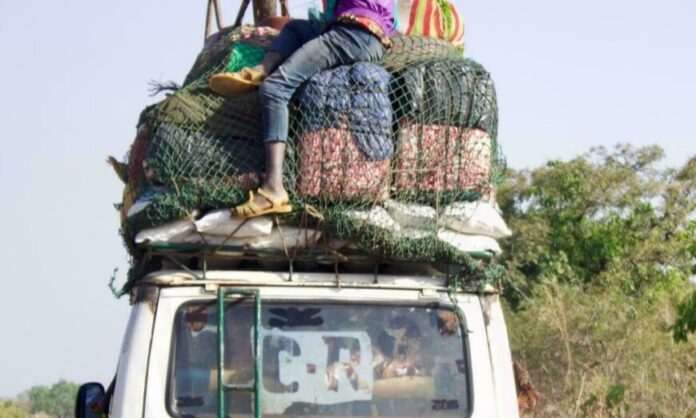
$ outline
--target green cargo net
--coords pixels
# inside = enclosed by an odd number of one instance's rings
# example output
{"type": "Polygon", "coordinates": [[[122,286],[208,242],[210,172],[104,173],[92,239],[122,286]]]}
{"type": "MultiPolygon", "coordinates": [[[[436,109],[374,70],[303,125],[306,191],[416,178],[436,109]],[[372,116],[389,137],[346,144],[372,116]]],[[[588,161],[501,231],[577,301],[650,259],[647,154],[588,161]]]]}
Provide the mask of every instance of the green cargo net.
{"type": "MultiPolygon", "coordinates": [[[[460,50],[440,39],[400,36],[392,38],[394,45],[379,64],[363,62],[319,72],[300,88],[291,102],[291,124],[283,178],[296,212],[281,217],[280,224],[321,230],[323,240],[340,240],[378,257],[437,263],[471,264],[473,258],[443,237],[442,209],[466,202],[494,199],[494,188],[501,180],[505,163],[497,139],[498,115],[494,85],[488,72],[473,60],[463,58],[460,50]]],[[[136,258],[143,254],[133,241],[139,231],[179,219],[194,220],[211,209],[232,208],[246,200],[248,192],[259,186],[264,168],[260,103],[256,92],[232,98],[217,95],[207,87],[211,75],[259,63],[264,50],[279,33],[271,28],[243,27],[215,35],[198,57],[181,88],[142,112],[137,136],[126,159],[127,188],[122,209],[124,242],[136,258]],[[133,202],[147,198],[148,206],[126,218],[133,202]]]]}

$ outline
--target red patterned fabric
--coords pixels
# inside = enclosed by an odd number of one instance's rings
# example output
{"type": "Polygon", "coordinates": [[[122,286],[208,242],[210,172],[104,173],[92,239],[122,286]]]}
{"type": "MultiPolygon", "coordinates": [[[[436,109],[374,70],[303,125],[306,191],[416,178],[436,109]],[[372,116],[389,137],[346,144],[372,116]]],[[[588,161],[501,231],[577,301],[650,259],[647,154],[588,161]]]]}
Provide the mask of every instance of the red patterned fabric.
{"type": "Polygon", "coordinates": [[[386,48],[391,48],[392,44],[388,36],[384,32],[378,22],[368,17],[363,16],[359,16],[352,14],[345,14],[337,18],[337,22],[341,23],[345,23],[354,24],[360,26],[376,36],[380,41],[386,48]]]}
{"type": "Polygon", "coordinates": [[[389,190],[390,160],[376,161],[370,161],[359,148],[348,130],[330,128],[325,130],[303,133],[298,139],[299,168],[297,190],[299,196],[318,198],[329,201],[344,200],[365,200],[382,202],[388,198],[389,190]]]}
{"type": "Polygon", "coordinates": [[[279,34],[279,30],[275,28],[264,26],[259,26],[250,30],[246,27],[242,27],[242,31],[240,41],[244,42],[250,45],[265,48],[269,47],[279,34]]]}
{"type": "Polygon", "coordinates": [[[395,186],[397,191],[478,191],[486,194],[490,188],[491,158],[491,140],[486,132],[478,129],[463,129],[449,126],[412,124],[401,121],[396,137],[395,172],[395,186]]]}

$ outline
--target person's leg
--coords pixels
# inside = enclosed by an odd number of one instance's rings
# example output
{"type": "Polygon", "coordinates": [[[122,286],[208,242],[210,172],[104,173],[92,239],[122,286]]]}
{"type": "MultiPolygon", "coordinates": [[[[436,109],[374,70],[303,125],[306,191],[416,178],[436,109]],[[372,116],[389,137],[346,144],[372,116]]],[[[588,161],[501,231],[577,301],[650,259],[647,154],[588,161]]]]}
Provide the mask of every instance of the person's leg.
{"type": "Polygon", "coordinates": [[[262,83],[259,94],[263,109],[263,141],[286,141],[288,137],[288,104],[290,99],[299,86],[320,71],[340,65],[350,64],[360,61],[376,62],[381,58],[385,50],[380,41],[373,35],[366,31],[353,26],[335,25],[332,29],[309,41],[288,58],[262,83]]]}
{"type": "MultiPolygon", "coordinates": [[[[361,29],[352,26],[336,25],[337,26],[305,44],[276,69],[262,84],[259,93],[263,109],[263,135],[266,153],[266,173],[261,188],[276,201],[288,201],[288,196],[283,184],[283,164],[285,153],[285,143],[288,138],[289,114],[288,108],[289,100],[299,86],[319,71],[339,65],[349,64],[360,61],[378,61],[385,51],[380,41],[373,35],[361,29]]],[[[270,207],[270,202],[262,196],[256,195],[253,201],[256,207],[270,207]]]]}
{"type": "Polygon", "coordinates": [[[263,72],[266,76],[272,73],[284,60],[283,56],[279,53],[274,51],[269,50],[264,56],[261,63],[254,68],[259,70],[263,72]]]}
{"type": "Polygon", "coordinates": [[[323,24],[306,20],[291,20],[286,25],[268,49],[260,64],[252,67],[246,67],[235,73],[224,72],[213,75],[209,82],[210,88],[217,93],[227,96],[233,96],[250,92],[259,86],[261,82],[283,62],[304,44],[322,33],[323,29],[323,24]]]}
{"type": "Polygon", "coordinates": [[[272,43],[269,47],[261,63],[252,68],[263,72],[266,75],[271,74],[278,66],[306,43],[311,40],[321,35],[324,29],[323,23],[300,19],[289,21],[283,28],[280,34],[272,43]]]}
{"type": "Polygon", "coordinates": [[[283,168],[286,146],[286,142],[280,141],[266,141],[264,144],[266,160],[265,163],[265,173],[262,188],[272,196],[285,200],[287,199],[287,194],[283,186],[283,168]]]}
{"type": "Polygon", "coordinates": [[[267,74],[271,74],[277,67],[305,44],[321,35],[324,30],[324,23],[306,20],[290,20],[284,27],[280,34],[272,43],[269,47],[266,55],[260,65],[267,74]]]}

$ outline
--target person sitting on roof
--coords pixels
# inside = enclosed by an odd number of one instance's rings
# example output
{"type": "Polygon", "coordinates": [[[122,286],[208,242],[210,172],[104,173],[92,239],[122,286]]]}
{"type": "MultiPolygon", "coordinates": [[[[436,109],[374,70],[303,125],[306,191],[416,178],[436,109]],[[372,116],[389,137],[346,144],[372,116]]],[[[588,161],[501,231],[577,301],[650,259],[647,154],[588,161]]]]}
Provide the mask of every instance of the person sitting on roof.
{"type": "Polygon", "coordinates": [[[235,73],[220,73],[212,76],[209,83],[211,89],[219,94],[231,96],[247,93],[260,86],[259,93],[262,105],[263,136],[266,158],[266,172],[261,186],[256,193],[250,192],[249,200],[235,209],[239,217],[248,218],[271,213],[287,213],[292,211],[287,192],[284,187],[282,170],[289,127],[289,102],[294,92],[306,81],[321,70],[362,61],[375,62],[380,60],[390,45],[389,36],[395,33],[394,0],[326,0],[332,4],[325,4],[325,16],[326,24],[307,20],[292,20],[283,29],[258,66],[243,69],[235,73]]]}

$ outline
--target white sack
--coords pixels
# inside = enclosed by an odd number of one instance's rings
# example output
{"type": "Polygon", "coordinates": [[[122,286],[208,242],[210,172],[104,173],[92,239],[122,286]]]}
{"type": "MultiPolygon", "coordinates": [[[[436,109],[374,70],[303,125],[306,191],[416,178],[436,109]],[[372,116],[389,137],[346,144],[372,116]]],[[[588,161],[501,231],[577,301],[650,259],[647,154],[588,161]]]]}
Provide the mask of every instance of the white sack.
{"type": "Polygon", "coordinates": [[[194,223],[188,219],[179,220],[167,223],[160,226],[140,231],[135,238],[135,242],[139,244],[147,241],[156,242],[181,243],[185,237],[195,230],[194,223]]]}
{"type": "Polygon", "coordinates": [[[386,210],[380,206],[376,206],[370,210],[350,210],[345,212],[346,216],[352,219],[364,222],[369,225],[384,229],[391,232],[396,232],[400,230],[400,226],[394,221],[386,210]]]}
{"type": "Polygon", "coordinates": [[[313,245],[321,238],[321,232],[307,228],[299,228],[287,226],[281,226],[282,239],[277,227],[272,231],[270,235],[260,237],[249,243],[249,248],[256,249],[284,249],[283,241],[288,249],[298,247],[308,247],[313,245]]]}
{"type": "Polygon", "coordinates": [[[200,232],[211,235],[219,235],[227,237],[234,232],[234,238],[240,238],[257,237],[270,234],[273,227],[273,222],[271,218],[266,216],[257,217],[245,220],[237,217],[231,217],[231,213],[229,209],[218,209],[210,212],[195,222],[196,229],[200,232]],[[240,226],[244,221],[244,225],[240,226]],[[238,227],[239,229],[235,232],[238,227]]]}
{"type": "Polygon", "coordinates": [[[129,207],[126,217],[130,217],[142,211],[153,202],[152,201],[151,197],[141,196],[129,207]]]}
{"type": "Polygon", "coordinates": [[[130,207],[127,212],[126,217],[130,217],[142,211],[150,205],[153,201],[156,194],[164,190],[164,187],[153,187],[155,186],[149,188],[143,193],[138,198],[130,207]]]}
{"type": "Polygon", "coordinates": [[[488,236],[463,234],[447,230],[441,229],[438,233],[438,239],[457,248],[459,251],[466,252],[491,252],[498,255],[502,252],[500,246],[494,238],[488,236]]]}
{"type": "Polygon", "coordinates": [[[458,232],[475,235],[483,235],[495,238],[503,238],[511,235],[512,233],[508,228],[500,214],[490,203],[480,202],[457,202],[444,207],[440,221],[443,226],[458,232]]]}
{"type": "Polygon", "coordinates": [[[385,208],[394,221],[402,228],[418,228],[425,229],[434,227],[436,216],[436,210],[429,206],[418,204],[410,204],[398,202],[394,200],[389,200],[383,203],[385,208]]]}

